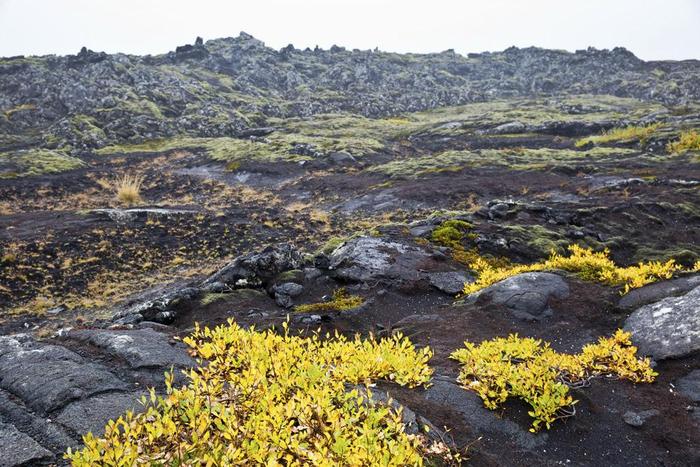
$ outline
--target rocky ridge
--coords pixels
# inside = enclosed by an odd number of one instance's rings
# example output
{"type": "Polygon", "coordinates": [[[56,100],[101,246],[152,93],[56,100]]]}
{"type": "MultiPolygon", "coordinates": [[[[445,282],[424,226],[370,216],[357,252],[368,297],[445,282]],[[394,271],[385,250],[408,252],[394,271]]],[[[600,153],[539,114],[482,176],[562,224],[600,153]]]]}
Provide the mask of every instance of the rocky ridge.
{"type": "MultiPolygon", "coordinates": [[[[700,98],[700,63],[694,60],[645,62],[623,48],[602,51],[591,48],[570,53],[565,51],[512,47],[501,52],[460,55],[451,50],[430,54],[401,54],[369,50],[349,50],[338,46],[301,50],[290,45],[277,51],[244,32],[237,37],[194,42],[162,55],[149,56],[97,53],[84,48],[73,56],[13,57],[0,59],[0,150],[20,149],[38,145],[48,148],[68,148],[74,153],[126,140],[139,141],[182,135],[205,137],[256,135],[255,128],[267,126],[274,118],[345,112],[374,117],[397,115],[406,112],[504,98],[583,94],[606,94],[655,101],[670,105],[682,105],[700,98]]],[[[574,106],[567,111],[575,113],[588,111],[574,106]]]]}

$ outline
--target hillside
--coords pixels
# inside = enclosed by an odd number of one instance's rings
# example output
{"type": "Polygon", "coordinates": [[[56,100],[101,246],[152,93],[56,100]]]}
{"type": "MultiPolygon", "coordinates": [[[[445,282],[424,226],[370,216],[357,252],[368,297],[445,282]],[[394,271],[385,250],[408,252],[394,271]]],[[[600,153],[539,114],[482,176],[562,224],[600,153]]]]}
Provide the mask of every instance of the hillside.
{"type": "Polygon", "coordinates": [[[74,153],[120,141],[160,138],[180,134],[199,137],[245,135],[248,129],[268,125],[271,118],[305,117],[326,113],[348,112],[368,117],[381,117],[434,108],[503,98],[587,94],[604,94],[676,105],[697,101],[700,96],[700,61],[671,62],[644,62],[625,49],[603,50],[588,49],[574,53],[533,48],[511,48],[502,52],[462,55],[450,51],[424,55],[352,50],[336,47],[329,49],[299,50],[290,45],[278,51],[243,32],[238,37],[212,40],[178,47],[175,52],[154,56],[109,55],[84,49],[74,56],[17,57],[0,60],[0,106],[4,113],[0,119],[0,151],[37,144],[53,149],[68,149],[74,153]]]}

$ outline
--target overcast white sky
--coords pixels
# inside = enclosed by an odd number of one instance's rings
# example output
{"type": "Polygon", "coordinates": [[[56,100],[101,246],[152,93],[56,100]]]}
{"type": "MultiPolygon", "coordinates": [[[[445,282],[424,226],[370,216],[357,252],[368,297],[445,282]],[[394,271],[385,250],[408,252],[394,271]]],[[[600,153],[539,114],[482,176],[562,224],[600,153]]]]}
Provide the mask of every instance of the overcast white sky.
{"type": "Polygon", "coordinates": [[[243,1],[185,0],[0,0],[0,56],[43,54],[73,54],[83,46],[98,51],[155,54],[174,50],[175,46],[193,42],[198,35],[206,39],[239,35],[239,31],[246,31],[272,47],[279,48],[291,43],[300,48],[319,46],[327,48],[334,44],[361,49],[378,48],[389,51],[436,52],[451,48],[460,53],[501,50],[510,46],[535,46],[572,50],[593,46],[599,48],[626,47],[645,60],[700,58],[700,0],[343,0],[249,0],[243,1]]]}

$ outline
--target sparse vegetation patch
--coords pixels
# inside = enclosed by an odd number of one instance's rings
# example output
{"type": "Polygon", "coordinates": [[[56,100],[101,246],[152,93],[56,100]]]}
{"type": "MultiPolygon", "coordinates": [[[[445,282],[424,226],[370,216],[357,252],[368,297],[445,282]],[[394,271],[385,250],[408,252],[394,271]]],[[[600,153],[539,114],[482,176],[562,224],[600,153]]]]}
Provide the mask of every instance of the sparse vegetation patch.
{"type": "Polygon", "coordinates": [[[629,334],[619,329],[611,338],[599,338],[598,343],[585,345],[580,353],[575,355],[559,353],[550,348],[549,344],[533,338],[521,338],[515,335],[483,342],[477,345],[465,341],[465,347],[452,353],[451,357],[463,365],[458,379],[464,388],[476,392],[482,399],[486,407],[493,410],[497,409],[511,397],[522,399],[533,408],[527,413],[534,419],[530,431],[535,432],[544,427],[549,429],[554,421],[574,415],[576,401],[569,393],[569,388],[581,386],[592,378],[599,376],[615,376],[635,382],[653,382],[657,374],[651,367],[650,359],[641,359],[636,356],[637,349],[632,345],[629,334]]]}
{"type": "Polygon", "coordinates": [[[140,203],[142,199],[141,196],[141,189],[143,182],[143,177],[136,175],[124,175],[115,181],[116,198],[122,203],[131,206],[140,203]]]}
{"type": "Polygon", "coordinates": [[[27,150],[8,152],[0,152],[0,178],[10,178],[32,176],[57,173],[80,168],[86,165],[81,159],[70,156],[64,152],[56,150],[40,149],[31,149],[27,150]]]}
{"type": "Polygon", "coordinates": [[[295,311],[304,313],[327,312],[334,311],[336,312],[348,310],[356,308],[362,305],[363,301],[362,297],[355,295],[349,294],[345,288],[340,288],[335,290],[331,299],[325,302],[298,305],[294,309],[295,311]]]}

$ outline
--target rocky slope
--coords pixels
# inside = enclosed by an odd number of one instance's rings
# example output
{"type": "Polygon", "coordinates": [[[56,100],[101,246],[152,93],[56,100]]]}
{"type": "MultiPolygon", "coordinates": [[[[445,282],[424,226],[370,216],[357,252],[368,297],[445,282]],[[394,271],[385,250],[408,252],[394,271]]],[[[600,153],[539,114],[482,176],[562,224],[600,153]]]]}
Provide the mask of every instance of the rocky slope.
{"type": "Polygon", "coordinates": [[[72,57],[18,57],[0,61],[0,465],[62,465],[65,449],[79,447],[85,432],[100,433],[105,422],[134,407],[149,386],[163,393],[163,371],[174,367],[177,373],[193,364],[183,345],[172,338],[190,334],[196,322],[212,327],[232,319],[243,326],[275,330],[288,319],[291,331],[389,336],[400,330],[419,346],[431,346],[435,375],[429,388],[405,389],[385,381],[377,385],[405,407],[408,420],[429,422],[453,448],[466,448],[471,465],[539,465],[692,466],[700,464],[700,335],[698,331],[700,273],[691,271],[700,258],[700,146],[674,151],[675,141],[700,130],[698,62],[642,62],[625,50],[566,52],[522,48],[464,57],[455,54],[403,55],[371,51],[270,49],[244,33],[237,38],[200,42],[154,58],[84,52],[72,57]],[[478,395],[457,385],[458,364],[448,356],[466,341],[477,343],[513,333],[550,342],[556,351],[571,353],[622,328],[630,332],[641,353],[652,358],[659,378],[649,385],[602,377],[571,389],[577,414],[533,435],[527,405],[514,399],[498,411],[487,410],[478,395]],[[476,256],[500,264],[530,264],[547,258],[552,250],[564,255],[571,244],[608,252],[619,266],[672,259],[681,267],[672,278],[629,291],[556,270],[517,274],[465,297],[455,298],[478,274],[471,265],[476,256]],[[117,199],[115,181],[127,175],[141,179],[140,199],[129,205],[117,199]],[[342,311],[328,306],[341,288],[357,301],[342,311]],[[446,236],[438,233],[449,224],[460,228],[446,236]],[[321,306],[295,312],[299,304],[321,306]]]}
{"type": "Polygon", "coordinates": [[[508,97],[527,97],[569,94],[605,94],[682,105],[700,98],[700,61],[644,62],[622,47],[611,50],[581,50],[574,53],[534,48],[511,48],[502,52],[460,55],[450,51],[433,54],[399,54],[367,50],[349,50],[335,46],[328,50],[299,50],[290,45],[278,51],[243,32],[238,37],[212,40],[179,47],[173,52],[155,56],[108,55],[83,49],[75,56],[16,57],[0,59],[0,151],[36,145],[80,151],[126,140],[144,140],[183,134],[194,136],[244,136],[247,129],[265,126],[272,117],[305,116],[343,111],[373,117],[508,97]]]}

